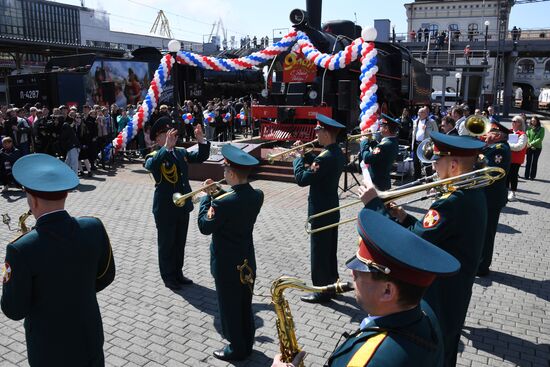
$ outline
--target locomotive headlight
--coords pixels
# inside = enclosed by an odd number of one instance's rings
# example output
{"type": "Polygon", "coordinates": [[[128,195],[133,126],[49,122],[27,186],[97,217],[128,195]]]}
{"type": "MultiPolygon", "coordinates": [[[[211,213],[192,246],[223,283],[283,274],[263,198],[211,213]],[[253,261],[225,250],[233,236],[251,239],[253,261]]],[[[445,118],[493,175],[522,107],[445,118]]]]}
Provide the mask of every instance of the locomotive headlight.
{"type": "Polygon", "coordinates": [[[290,22],[296,26],[305,25],[307,22],[307,14],[304,10],[300,9],[295,9],[291,11],[290,16],[290,22]]]}
{"type": "Polygon", "coordinates": [[[318,95],[317,91],[312,89],[312,90],[309,91],[308,94],[309,99],[314,100],[316,99],[318,95]]]}

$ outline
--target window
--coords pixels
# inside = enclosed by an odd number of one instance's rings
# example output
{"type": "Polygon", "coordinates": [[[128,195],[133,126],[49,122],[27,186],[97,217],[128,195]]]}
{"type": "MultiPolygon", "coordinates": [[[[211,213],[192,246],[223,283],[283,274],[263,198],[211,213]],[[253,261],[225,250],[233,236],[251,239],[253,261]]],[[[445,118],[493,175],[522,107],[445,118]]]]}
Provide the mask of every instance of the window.
{"type": "Polygon", "coordinates": [[[546,61],[545,65],[544,74],[548,75],[549,73],[550,75],[550,60],[546,61]]]}
{"type": "Polygon", "coordinates": [[[535,65],[534,61],[530,59],[521,59],[517,64],[516,68],[516,72],[519,74],[532,74],[534,73],[535,65]]]}
{"type": "Polygon", "coordinates": [[[439,29],[439,28],[437,24],[430,24],[428,28],[430,32],[432,38],[437,36],[439,29]]]}
{"type": "Polygon", "coordinates": [[[450,24],[448,28],[449,31],[457,31],[459,29],[458,24],[450,24]]]}

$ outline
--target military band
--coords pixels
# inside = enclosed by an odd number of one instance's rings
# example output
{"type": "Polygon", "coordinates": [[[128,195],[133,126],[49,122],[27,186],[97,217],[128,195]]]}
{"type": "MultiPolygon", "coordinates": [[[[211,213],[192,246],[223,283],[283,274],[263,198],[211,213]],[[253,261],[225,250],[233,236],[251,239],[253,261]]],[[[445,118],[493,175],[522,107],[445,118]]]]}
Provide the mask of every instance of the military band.
{"type": "MultiPolygon", "coordinates": [[[[326,366],[456,366],[459,340],[466,317],[476,274],[482,276],[489,273],[499,215],[506,202],[506,179],[484,187],[459,187],[437,196],[421,219],[413,217],[396,204],[384,202],[379,196],[391,189],[390,173],[397,156],[399,123],[385,114],[380,123],[382,139],[379,143],[360,142],[360,158],[368,165],[374,186],[360,186],[359,193],[363,204],[356,221],[359,239],[357,252],[345,263],[354,281],[356,302],[367,315],[355,332],[347,333],[326,362],[326,366]]],[[[96,295],[114,280],[115,266],[109,237],[101,221],[94,218],[73,218],[64,209],[67,193],[79,184],[75,173],[58,159],[40,153],[19,159],[13,167],[13,178],[25,188],[30,208],[38,221],[34,229],[8,245],[3,272],[2,311],[16,321],[24,318],[29,362],[32,366],[70,365],[75,366],[104,366],[102,322],[96,295]]],[[[231,188],[225,191],[207,179],[197,218],[198,229],[203,234],[212,236],[210,246],[210,271],[214,281],[223,336],[229,343],[213,353],[214,357],[226,361],[246,360],[253,351],[255,328],[252,301],[257,269],[253,237],[254,227],[264,201],[263,191],[252,188],[248,178],[258,159],[231,144],[222,146],[224,179],[231,188]]],[[[205,162],[209,157],[210,145],[204,138],[200,124],[195,129],[199,149],[195,153],[176,146],[177,134],[169,118],[161,117],[153,124],[150,135],[160,148],[146,157],[144,165],[155,181],[153,212],[157,233],[160,275],[166,287],[176,291],[194,283],[182,273],[192,200],[175,202],[173,195],[191,193],[188,175],[189,164],[205,162]]],[[[510,150],[506,141],[508,130],[497,122],[484,138],[428,132],[428,122],[421,119],[415,136],[428,138],[416,144],[416,157],[421,163],[433,165],[439,179],[444,180],[472,172],[478,167],[480,152],[491,167],[499,167],[507,171],[510,163],[510,150]]],[[[318,114],[315,130],[322,151],[316,156],[310,152],[298,157],[292,162],[296,183],[302,187],[309,186],[308,217],[339,206],[338,186],[346,161],[337,140],[338,132],[346,126],[331,118],[318,114]]],[[[307,303],[324,303],[335,297],[336,291],[330,286],[338,283],[338,226],[310,235],[311,280],[314,287],[328,286],[328,290],[301,297],[307,303]]],[[[340,212],[336,211],[313,220],[310,228],[315,229],[340,221],[340,212]]],[[[298,366],[305,353],[295,353],[293,360],[274,359],[273,366],[298,366]]]]}

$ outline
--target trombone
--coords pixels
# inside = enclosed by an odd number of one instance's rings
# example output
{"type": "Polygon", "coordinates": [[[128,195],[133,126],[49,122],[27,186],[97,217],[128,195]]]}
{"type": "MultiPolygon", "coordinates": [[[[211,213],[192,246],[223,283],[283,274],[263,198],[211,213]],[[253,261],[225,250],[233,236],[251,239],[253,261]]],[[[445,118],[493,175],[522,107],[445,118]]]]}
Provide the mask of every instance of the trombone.
{"type": "Polygon", "coordinates": [[[267,159],[270,164],[272,164],[277,160],[293,152],[298,150],[303,149],[311,145],[311,149],[307,151],[309,152],[314,149],[316,143],[318,143],[318,139],[316,139],[309,142],[290,148],[282,152],[274,154],[269,154],[267,155],[267,159]]]}
{"type": "Polygon", "coordinates": [[[192,202],[195,203],[199,200],[198,194],[203,191],[216,186],[216,191],[211,195],[214,196],[221,190],[221,185],[225,180],[225,178],[221,180],[207,185],[206,185],[201,188],[185,194],[182,194],[177,192],[173,194],[172,199],[174,203],[178,208],[184,206],[187,200],[191,198],[192,202]]]}
{"type": "MultiPolygon", "coordinates": [[[[432,189],[437,191],[423,196],[423,197],[407,202],[410,203],[419,200],[423,200],[457,190],[462,189],[469,189],[485,187],[492,184],[505,176],[505,170],[499,167],[487,167],[445,179],[436,180],[432,182],[401,189],[391,190],[378,193],[378,197],[385,203],[391,202],[416,193],[432,189]]],[[[352,218],[315,229],[310,229],[310,222],[314,219],[357,204],[363,204],[360,199],[344,205],[321,212],[308,217],[305,225],[305,229],[308,234],[313,234],[356,220],[356,218],[352,218]]]]}

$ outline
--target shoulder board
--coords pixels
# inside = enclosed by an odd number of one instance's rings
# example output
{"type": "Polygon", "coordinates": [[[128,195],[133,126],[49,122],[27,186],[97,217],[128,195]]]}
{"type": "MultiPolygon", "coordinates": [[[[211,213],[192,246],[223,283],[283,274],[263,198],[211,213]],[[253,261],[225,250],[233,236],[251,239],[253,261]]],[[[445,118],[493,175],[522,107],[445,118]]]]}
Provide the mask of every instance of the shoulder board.
{"type": "Polygon", "coordinates": [[[327,150],[323,150],[318,156],[318,157],[322,157],[327,154],[328,154],[329,151],[327,150]]]}
{"type": "Polygon", "coordinates": [[[181,151],[186,151],[186,148],[182,147],[175,147],[176,150],[181,151]]]}
{"type": "Polygon", "coordinates": [[[443,200],[449,198],[452,194],[452,192],[447,192],[440,196],[440,199],[443,200]]]}
{"type": "Polygon", "coordinates": [[[495,146],[496,149],[502,149],[502,143],[497,143],[495,146]]]}
{"type": "Polygon", "coordinates": [[[367,340],[355,353],[350,360],[347,365],[349,367],[355,367],[366,366],[372,358],[376,352],[379,347],[387,336],[387,332],[383,332],[372,337],[367,340]]]}
{"type": "Polygon", "coordinates": [[[10,242],[10,244],[12,244],[16,242],[31,232],[33,231],[31,230],[25,233],[22,233],[10,242]]]}
{"type": "Polygon", "coordinates": [[[230,195],[235,193],[234,191],[230,191],[228,192],[223,194],[213,199],[216,200],[220,200],[230,195]]]}
{"type": "Polygon", "coordinates": [[[146,159],[151,158],[155,156],[158,152],[159,151],[154,151],[146,155],[145,160],[148,160],[146,159]]]}

